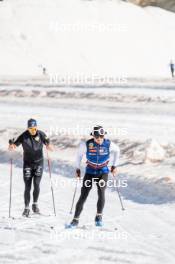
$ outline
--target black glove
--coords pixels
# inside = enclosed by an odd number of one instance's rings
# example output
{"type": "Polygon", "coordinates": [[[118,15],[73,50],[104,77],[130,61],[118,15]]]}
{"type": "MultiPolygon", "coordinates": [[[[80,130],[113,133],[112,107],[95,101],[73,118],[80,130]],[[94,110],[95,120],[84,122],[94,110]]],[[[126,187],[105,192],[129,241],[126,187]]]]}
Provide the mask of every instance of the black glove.
{"type": "Polygon", "coordinates": [[[76,177],[80,178],[81,177],[81,173],[80,169],[76,169],[76,177]]]}
{"type": "Polygon", "coordinates": [[[111,173],[113,173],[113,172],[116,168],[116,166],[111,166],[111,173]]]}
{"type": "Polygon", "coordinates": [[[14,138],[13,139],[9,139],[9,145],[15,144],[13,143],[15,142],[14,138]]]}

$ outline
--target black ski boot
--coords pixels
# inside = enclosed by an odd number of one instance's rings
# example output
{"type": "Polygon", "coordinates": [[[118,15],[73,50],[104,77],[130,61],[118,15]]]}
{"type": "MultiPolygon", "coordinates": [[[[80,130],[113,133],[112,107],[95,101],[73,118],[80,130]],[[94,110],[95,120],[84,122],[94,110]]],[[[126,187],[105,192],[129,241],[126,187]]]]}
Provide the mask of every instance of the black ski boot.
{"type": "Polygon", "coordinates": [[[39,214],[40,214],[40,211],[37,204],[32,204],[32,209],[34,213],[39,214]]]}
{"type": "Polygon", "coordinates": [[[30,209],[26,208],[25,208],[23,212],[22,216],[29,217],[30,211],[30,209]]]}
{"type": "Polygon", "coordinates": [[[101,214],[97,214],[95,218],[95,225],[98,227],[102,227],[103,225],[102,219],[102,215],[101,214]]]}
{"type": "Polygon", "coordinates": [[[76,228],[77,227],[79,223],[79,219],[78,218],[74,218],[70,224],[66,225],[65,224],[65,228],[70,229],[68,228],[72,229],[70,228],[76,228]]]}

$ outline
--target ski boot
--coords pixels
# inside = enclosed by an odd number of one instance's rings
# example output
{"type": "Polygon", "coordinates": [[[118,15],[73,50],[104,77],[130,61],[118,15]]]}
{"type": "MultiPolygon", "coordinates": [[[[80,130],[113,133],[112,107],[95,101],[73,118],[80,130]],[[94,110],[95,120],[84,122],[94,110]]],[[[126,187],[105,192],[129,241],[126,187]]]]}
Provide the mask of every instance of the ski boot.
{"type": "Polygon", "coordinates": [[[102,227],[103,225],[102,219],[102,215],[101,214],[97,214],[95,218],[95,225],[98,227],[102,227]]]}
{"type": "Polygon", "coordinates": [[[33,203],[32,206],[32,211],[36,214],[40,214],[40,211],[37,204],[33,203]]]}
{"type": "Polygon", "coordinates": [[[78,218],[74,218],[70,224],[66,224],[65,227],[66,229],[70,229],[75,228],[77,227],[79,223],[79,219],[78,218]]]}
{"type": "Polygon", "coordinates": [[[29,217],[30,211],[30,209],[29,208],[25,208],[23,212],[22,216],[27,217],[29,217]]]}

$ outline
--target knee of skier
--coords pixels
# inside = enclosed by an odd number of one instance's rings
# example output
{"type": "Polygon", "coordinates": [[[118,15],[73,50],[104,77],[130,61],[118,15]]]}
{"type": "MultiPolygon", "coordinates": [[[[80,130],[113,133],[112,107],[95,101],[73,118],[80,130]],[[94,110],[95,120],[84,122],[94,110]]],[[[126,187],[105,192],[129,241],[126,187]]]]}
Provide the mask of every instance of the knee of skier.
{"type": "Polygon", "coordinates": [[[39,190],[40,188],[40,180],[38,181],[34,181],[34,188],[35,190],[39,190]]]}
{"type": "Polygon", "coordinates": [[[106,188],[107,184],[105,180],[101,179],[98,183],[99,189],[102,190],[106,188]]]}
{"type": "Polygon", "coordinates": [[[25,192],[30,192],[31,188],[31,184],[26,182],[25,185],[25,192]]]}

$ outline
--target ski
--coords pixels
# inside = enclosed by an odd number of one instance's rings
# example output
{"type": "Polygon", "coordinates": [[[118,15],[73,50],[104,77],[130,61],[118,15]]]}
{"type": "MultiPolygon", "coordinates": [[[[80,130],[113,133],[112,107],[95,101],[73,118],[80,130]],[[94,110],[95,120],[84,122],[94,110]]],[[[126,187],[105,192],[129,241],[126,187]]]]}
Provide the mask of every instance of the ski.
{"type": "MultiPolygon", "coordinates": [[[[94,231],[98,230],[96,231],[112,232],[118,231],[118,228],[117,227],[111,228],[106,227],[102,226],[98,226],[94,225],[96,226],[88,225],[77,226],[73,226],[70,224],[65,224],[65,229],[68,230],[82,230],[89,231],[93,230],[91,231],[94,231]]],[[[53,225],[51,228],[52,229],[54,229],[53,225]]]]}
{"type": "Polygon", "coordinates": [[[78,227],[79,226],[75,226],[71,224],[65,224],[65,229],[77,229],[78,227]]]}

